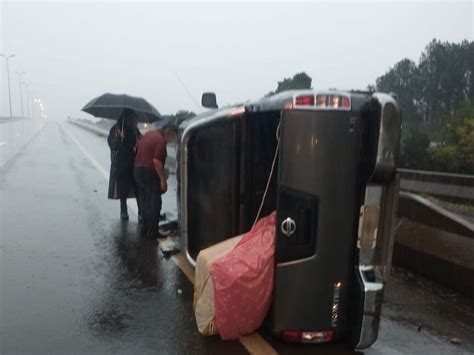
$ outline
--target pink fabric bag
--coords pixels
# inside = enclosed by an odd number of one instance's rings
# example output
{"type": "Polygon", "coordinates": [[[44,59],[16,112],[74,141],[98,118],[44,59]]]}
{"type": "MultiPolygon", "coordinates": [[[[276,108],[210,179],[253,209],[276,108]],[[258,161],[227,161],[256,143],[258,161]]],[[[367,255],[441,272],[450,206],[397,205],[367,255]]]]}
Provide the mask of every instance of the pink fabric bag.
{"type": "Polygon", "coordinates": [[[220,335],[223,340],[237,339],[240,335],[252,333],[260,327],[269,309],[271,303],[273,287],[276,213],[274,212],[259,220],[255,226],[247,233],[241,239],[234,249],[212,264],[211,275],[214,286],[214,304],[216,321],[220,335]]]}

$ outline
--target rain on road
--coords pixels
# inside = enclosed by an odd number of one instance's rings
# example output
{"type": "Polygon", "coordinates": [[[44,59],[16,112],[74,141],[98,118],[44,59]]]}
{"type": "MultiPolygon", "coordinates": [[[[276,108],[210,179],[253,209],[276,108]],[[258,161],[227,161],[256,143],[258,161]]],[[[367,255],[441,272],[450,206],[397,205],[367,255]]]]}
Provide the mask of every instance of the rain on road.
{"type": "MultiPolygon", "coordinates": [[[[187,276],[193,273],[180,256],[166,260],[159,251],[157,243],[137,237],[137,216],[132,214],[129,223],[119,221],[119,203],[106,199],[109,151],[104,139],[65,122],[23,121],[0,124],[0,188],[1,200],[0,233],[0,354],[29,353],[89,353],[229,354],[264,353],[297,354],[330,354],[353,353],[344,346],[297,346],[280,343],[264,333],[242,338],[238,341],[224,342],[217,337],[202,337],[197,330],[192,307],[194,287],[187,276]]],[[[386,354],[428,352],[435,354],[461,351],[441,338],[417,331],[415,327],[383,318],[379,340],[365,354],[386,354]]],[[[176,182],[171,175],[170,189],[164,200],[164,210],[176,215],[174,196],[176,182]]]]}

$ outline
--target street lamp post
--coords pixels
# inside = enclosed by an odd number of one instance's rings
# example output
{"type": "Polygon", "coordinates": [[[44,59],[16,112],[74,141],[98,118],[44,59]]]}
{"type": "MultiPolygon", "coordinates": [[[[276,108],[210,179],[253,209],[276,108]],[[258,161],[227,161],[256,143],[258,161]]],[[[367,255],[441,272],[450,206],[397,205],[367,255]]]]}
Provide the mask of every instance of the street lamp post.
{"type": "Polygon", "coordinates": [[[24,84],[26,88],[27,104],[27,117],[30,118],[30,105],[29,90],[29,86],[32,84],[30,83],[23,82],[23,86],[24,84]]]}
{"type": "Polygon", "coordinates": [[[17,72],[17,73],[19,77],[20,96],[21,112],[22,117],[24,117],[23,104],[22,87],[22,83],[21,79],[22,75],[27,74],[24,72],[17,72]]]}
{"type": "Polygon", "coordinates": [[[36,104],[38,99],[36,98],[38,97],[33,97],[32,104],[32,117],[34,120],[35,116],[35,111],[37,110],[36,107],[37,105],[36,104]]]}
{"type": "Polygon", "coordinates": [[[34,90],[32,93],[32,95],[30,98],[31,116],[31,118],[34,119],[34,90]]]}
{"type": "Polygon", "coordinates": [[[12,118],[12,111],[11,92],[10,82],[9,67],[9,59],[15,56],[13,53],[13,55],[9,55],[1,54],[0,55],[1,56],[6,58],[7,70],[8,89],[9,95],[9,104],[10,118],[12,118]]]}

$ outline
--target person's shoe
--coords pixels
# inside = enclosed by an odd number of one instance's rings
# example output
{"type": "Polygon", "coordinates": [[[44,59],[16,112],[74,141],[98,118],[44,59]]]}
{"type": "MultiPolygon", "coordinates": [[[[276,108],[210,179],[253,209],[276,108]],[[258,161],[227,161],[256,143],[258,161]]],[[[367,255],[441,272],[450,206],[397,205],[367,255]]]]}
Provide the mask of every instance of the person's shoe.
{"type": "Polygon", "coordinates": [[[125,221],[129,219],[129,217],[128,212],[121,212],[120,216],[121,220],[125,221]]]}

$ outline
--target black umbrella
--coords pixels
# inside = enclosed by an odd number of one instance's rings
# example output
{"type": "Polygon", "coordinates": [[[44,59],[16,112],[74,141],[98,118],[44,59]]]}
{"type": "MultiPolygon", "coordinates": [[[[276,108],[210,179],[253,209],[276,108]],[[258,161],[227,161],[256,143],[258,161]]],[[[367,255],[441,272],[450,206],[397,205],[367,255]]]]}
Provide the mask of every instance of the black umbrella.
{"type": "Polygon", "coordinates": [[[113,94],[107,93],[93,99],[81,109],[83,111],[98,117],[107,118],[117,120],[122,117],[124,110],[127,109],[135,113],[138,122],[152,122],[160,119],[161,116],[157,109],[144,99],[139,97],[135,97],[124,94],[113,94]]]}

